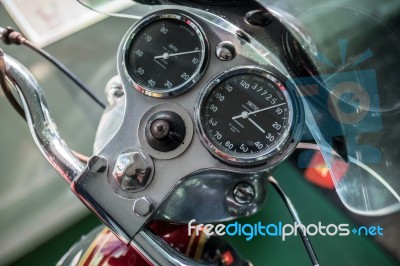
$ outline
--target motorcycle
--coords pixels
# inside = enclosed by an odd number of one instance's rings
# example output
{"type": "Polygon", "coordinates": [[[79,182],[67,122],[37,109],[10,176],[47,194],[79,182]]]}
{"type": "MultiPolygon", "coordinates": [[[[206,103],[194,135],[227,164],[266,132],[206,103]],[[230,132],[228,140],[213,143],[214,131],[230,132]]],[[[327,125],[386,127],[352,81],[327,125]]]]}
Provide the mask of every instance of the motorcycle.
{"type": "MultiPolygon", "coordinates": [[[[250,265],[226,241],[210,232],[206,224],[227,222],[259,212],[266,199],[268,181],[272,184],[282,196],[295,222],[302,224],[295,209],[272,175],[275,168],[299,148],[318,150],[322,155],[340,199],[353,212],[368,215],[380,215],[398,211],[399,205],[396,164],[398,158],[397,137],[398,97],[395,92],[396,77],[387,80],[377,79],[379,75],[385,76],[394,71],[396,62],[385,60],[386,66],[379,65],[389,44],[371,38],[367,48],[364,40],[371,29],[385,30],[385,40],[396,37],[384,24],[352,7],[327,6],[298,10],[289,8],[283,11],[278,3],[267,4],[254,1],[140,1],[123,13],[109,15],[135,18],[132,11],[145,4],[152,5],[150,11],[127,31],[118,49],[117,62],[118,75],[110,80],[106,87],[106,105],[65,68],[57,65],[100,105],[106,107],[96,134],[93,156],[87,158],[70,149],[60,135],[51,116],[42,90],[28,70],[20,63],[3,53],[0,68],[4,93],[15,108],[26,119],[36,144],[49,162],[67,182],[73,192],[107,227],[96,230],[82,243],[76,246],[60,261],[59,265],[89,264],[106,258],[108,263],[118,265],[197,265],[206,264],[229,265],[250,265]],[[366,27],[357,36],[339,40],[340,56],[333,60],[332,44],[342,28],[361,24],[366,27]],[[339,14],[357,16],[355,20],[345,21],[328,36],[321,31],[321,24],[330,25],[339,14]],[[359,54],[346,62],[347,50],[359,54]],[[358,41],[356,48],[348,48],[349,40],[358,41]],[[19,103],[9,88],[14,88],[20,99],[19,103]],[[372,55],[378,59],[370,63],[372,55]]],[[[37,50],[26,38],[11,29],[2,29],[2,42],[27,45],[37,50]]],[[[297,227],[313,265],[320,265],[305,229],[297,227]]],[[[303,161],[309,160],[309,152],[299,156],[299,167],[305,167],[303,161]]],[[[94,10],[91,1],[79,1],[94,10]]],[[[57,64],[55,59],[43,54],[57,64]]]]}

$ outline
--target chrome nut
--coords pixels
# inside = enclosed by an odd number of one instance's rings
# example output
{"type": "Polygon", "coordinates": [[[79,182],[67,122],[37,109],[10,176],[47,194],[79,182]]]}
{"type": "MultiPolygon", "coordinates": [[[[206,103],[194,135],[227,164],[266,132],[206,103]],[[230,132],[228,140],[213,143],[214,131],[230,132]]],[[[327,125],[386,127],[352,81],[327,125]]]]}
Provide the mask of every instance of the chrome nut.
{"type": "Polygon", "coordinates": [[[91,172],[96,173],[103,173],[107,168],[108,163],[106,159],[105,158],[100,156],[95,155],[91,157],[88,162],[88,168],[91,172]]]}
{"type": "Polygon", "coordinates": [[[136,215],[143,217],[148,216],[153,210],[153,204],[151,200],[149,198],[145,197],[142,197],[135,200],[133,206],[133,211],[134,211],[136,215]]]}
{"type": "Polygon", "coordinates": [[[145,155],[141,150],[136,150],[123,153],[118,157],[113,171],[113,175],[116,180],[121,186],[125,190],[129,192],[134,192],[143,189],[150,183],[154,173],[153,168],[153,164],[150,158],[145,155]]]}

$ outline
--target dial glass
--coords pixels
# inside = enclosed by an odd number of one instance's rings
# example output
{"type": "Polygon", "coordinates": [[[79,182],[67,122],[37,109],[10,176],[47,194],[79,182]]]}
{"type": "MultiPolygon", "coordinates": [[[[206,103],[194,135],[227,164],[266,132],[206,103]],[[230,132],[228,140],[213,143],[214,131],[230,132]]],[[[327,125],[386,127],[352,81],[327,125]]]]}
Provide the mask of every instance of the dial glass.
{"type": "Polygon", "coordinates": [[[203,142],[214,151],[216,155],[226,161],[228,159],[232,162],[260,161],[270,157],[281,149],[287,142],[290,131],[293,114],[292,104],[285,86],[273,76],[267,72],[259,73],[238,73],[229,75],[210,88],[203,98],[200,109],[200,131],[204,136],[203,142]]]}
{"type": "Polygon", "coordinates": [[[151,19],[147,20],[137,27],[137,32],[132,34],[132,39],[127,50],[125,61],[127,74],[135,87],[141,92],[155,97],[174,96],[190,88],[200,77],[204,69],[206,56],[206,43],[200,28],[190,19],[182,15],[176,15],[167,14],[159,16],[155,16],[151,19]]]}

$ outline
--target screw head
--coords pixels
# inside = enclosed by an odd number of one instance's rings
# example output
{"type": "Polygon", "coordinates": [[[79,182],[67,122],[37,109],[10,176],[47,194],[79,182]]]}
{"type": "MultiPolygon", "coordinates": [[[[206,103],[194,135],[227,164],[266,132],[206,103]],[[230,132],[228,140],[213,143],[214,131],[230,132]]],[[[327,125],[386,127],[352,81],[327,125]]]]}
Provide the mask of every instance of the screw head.
{"type": "Polygon", "coordinates": [[[255,191],[253,187],[253,186],[248,183],[240,183],[236,185],[233,192],[235,200],[239,203],[241,204],[245,204],[249,203],[254,199],[255,195],[255,191]]]}
{"type": "Polygon", "coordinates": [[[223,61],[227,61],[232,59],[234,58],[236,54],[236,50],[233,44],[230,42],[224,41],[226,42],[221,42],[216,48],[216,55],[218,58],[219,59],[223,61]]]}
{"type": "Polygon", "coordinates": [[[133,204],[133,210],[135,214],[141,217],[144,217],[149,215],[153,210],[153,204],[151,200],[149,198],[145,197],[140,197],[135,200],[133,204]]]}
{"type": "Polygon", "coordinates": [[[91,157],[88,162],[88,168],[91,172],[98,173],[103,173],[107,168],[107,160],[103,157],[95,155],[91,157]]]}

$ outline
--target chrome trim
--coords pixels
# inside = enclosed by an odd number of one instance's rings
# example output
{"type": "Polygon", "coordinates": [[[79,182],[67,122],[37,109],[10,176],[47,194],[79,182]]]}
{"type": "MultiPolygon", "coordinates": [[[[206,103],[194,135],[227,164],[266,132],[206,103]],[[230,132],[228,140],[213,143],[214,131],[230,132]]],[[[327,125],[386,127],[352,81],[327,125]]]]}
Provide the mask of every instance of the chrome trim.
{"type": "Polygon", "coordinates": [[[31,73],[20,63],[8,55],[4,55],[7,72],[7,76],[9,80],[16,89],[20,98],[30,130],[36,144],[43,155],[59,174],[69,183],[70,183],[83,172],[84,164],[77,159],[60,135],[54,122],[50,114],[43,91],[41,87],[31,73]]]}
{"type": "Polygon", "coordinates": [[[273,156],[279,154],[285,149],[291,141],[295,126],[297,125],[294,120],[296,109],[294,106],[295,103],[293,97],[290,96],[288,90],[283,82],[282,82],[271,72],[255,66],[240,66],[226,71],[221,74],[214,77],[200,93],[197,99],[195,108],[194,117],[197,132],[199,133],[203,145],[210,151],[212,155],[227,163],[239,166],[244,166],[255,165],[264,163],[273,156]],[[283,86],[286,88],[283,94],[286,100],[289,112],[288,123],[289,127],[287,127],[279,142],[273,145],[272,147],[253,155],[236,155],[230,154],[227,149],[222,149],[213,144],[213,143],[207,135],[203,126],[203,122],[202,111],[206,102],[207,98],[217,86],[227,79],[235,75],[239,75],[242,74],[256,74],[264,77],[273,82],[278,86],[283,86]]]}
{"type": "Polygon", "coordinates": [[[177,96],[187,91],[194,86],[204,73],[208,62],[209,52],[209,43],[203,30],[195,20],[188,16],[181,13],[173,13],[170,11],[163,11],[168,13],[162,13],[158,12],[141,21],[125,34],[129,36],[123,45],[123,51],[124,55],[122,58],[123,71],[130,84],[137,90],[143,94],[156,98],[168,98],[177,96]],[[137,34],[144,28],[152,23],[164,19],[172,19],[186,22],[196,33],[200,40],[202,48],[201,59],[197,68],[188,80],[178,86],[172,88],[167,90],[163,89],[155,89],[149,88],[136,82],[127,69],[127,60],[129,49],[137,34]]]}

